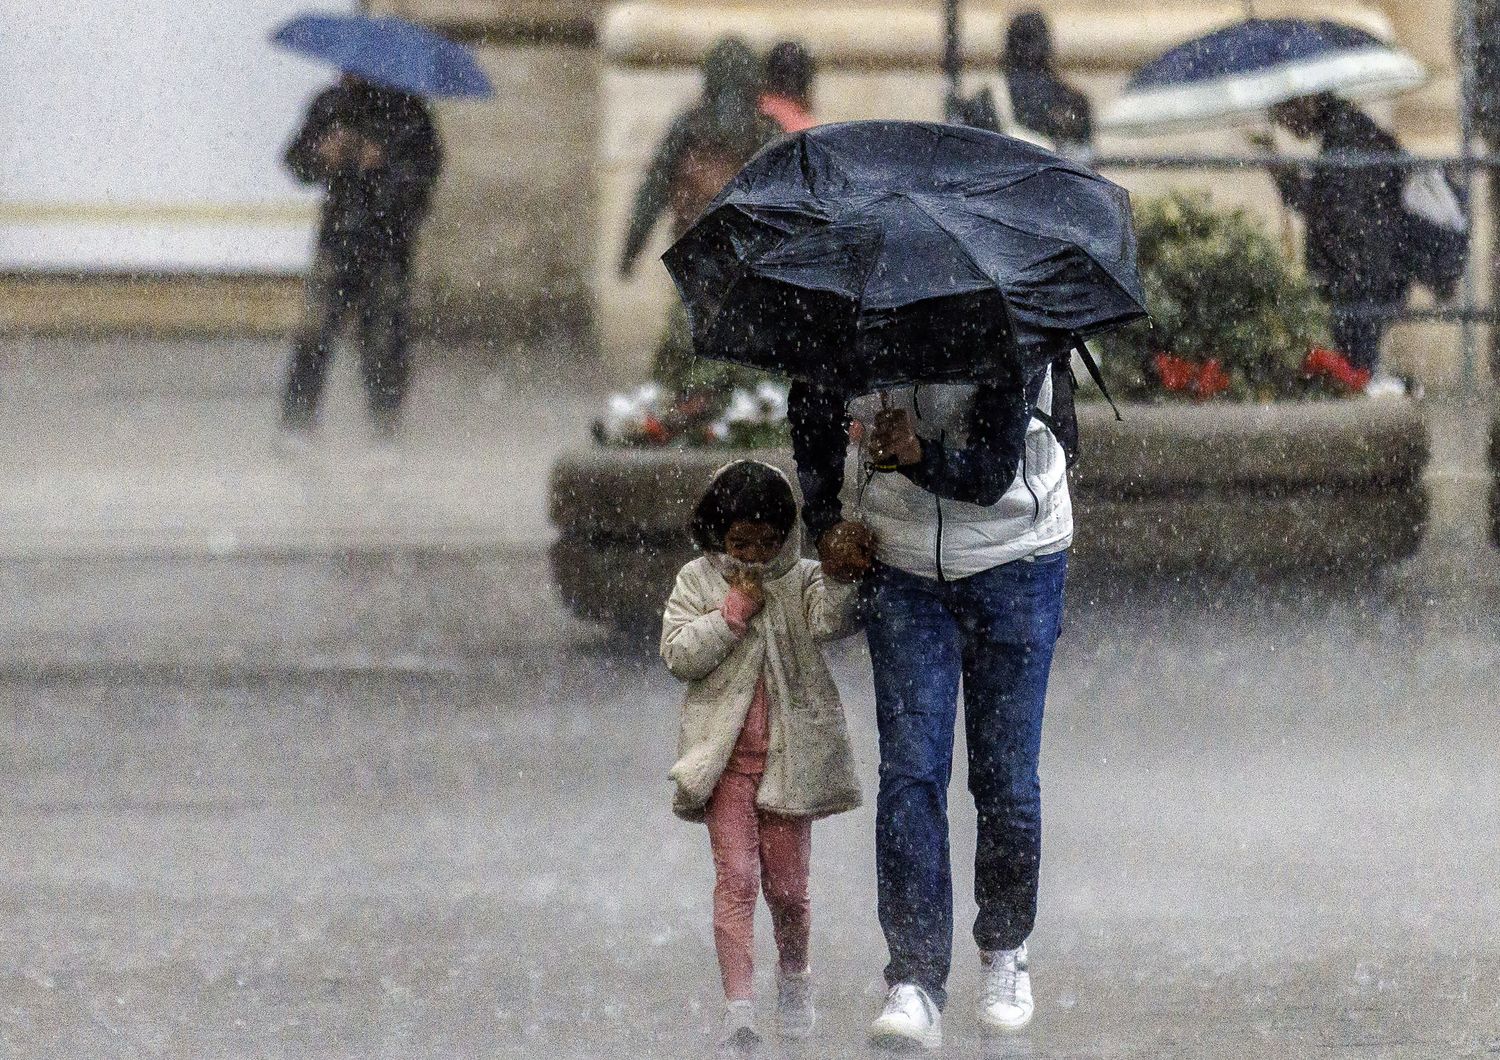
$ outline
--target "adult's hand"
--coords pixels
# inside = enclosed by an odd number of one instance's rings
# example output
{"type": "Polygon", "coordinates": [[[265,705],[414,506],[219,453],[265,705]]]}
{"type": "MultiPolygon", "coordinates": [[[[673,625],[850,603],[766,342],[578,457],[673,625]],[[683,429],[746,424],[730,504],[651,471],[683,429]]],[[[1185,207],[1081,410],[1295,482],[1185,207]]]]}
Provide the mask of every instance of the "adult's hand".
{"type": "Polygon", "coordinates": [[[336,124],[318,140],[314,147],[314,152],[327,171],[338,171],[345,165],[355,137],[348,128],[336,124]]]}
{"type": "Polygon", "coordinates": [[[849,583],[861,580],[873,569],[877,541],[872,530],[863,524],[846,520],[834,525],[821,536],[817,545],[820,560],[827,575],[837,581],[849,583]]]}
{"type": "Polygon", "coordinates": [[[361,172],[365,172],[382,167],[385,162],[385,152],[379,144],[367,137],[357,137],[357,147],[354,153],[356,166],[361,172]]]}
{"type": "Polygon", "coordinates": [[[922,448],[909,413],[902,408],[883,411],[877,415],[876,422],[867,444],[872,459],[877,468],[891,469],[910,466],[920,463],[922,459],[922,448]]]}

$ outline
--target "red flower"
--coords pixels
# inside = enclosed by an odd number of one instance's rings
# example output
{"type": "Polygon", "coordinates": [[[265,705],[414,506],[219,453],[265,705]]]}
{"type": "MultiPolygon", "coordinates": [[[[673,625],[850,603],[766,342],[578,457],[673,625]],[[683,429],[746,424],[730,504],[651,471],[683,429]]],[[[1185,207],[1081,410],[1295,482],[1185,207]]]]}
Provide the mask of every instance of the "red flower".
{"type": "Polygon", "coordinates": [[[644,419],[641,425],[641,434],[649,443],[663,445],[671,441],[671,435],[661,420],[654,416],[648,414],[644,419]]]}
{"type": "Polygon", "coordinates": [[[1211,359],[1200,366],[1194,390],[1199,399],[1207,399],[1229,390],[1232,381],[1230,376],[1221,366],[1217,359],[1211,359]]]}
{"type": "Polygon", "coordinates": [[[1313,347],[1302,365],[1305,376],[1316,378],[1320,377],[1332,380],[1345,390],[1352,393],[1362,392],[1368,384],[1372,374],[1370,370],[1355,367],[1344,354],[1338,351],[1321,347],[1313,347]]]}
{"type": "Polygon", "coordinates": [[[1201,400],[1209,399],[1228,390],[1232,383],[1231,377],[1216,358],[1201,363],[1166,353],[1159,353],[1152,359],[1152,366],[1165,389],[1173,392],[1190,394],[1201,400]]]}
{"type": "Polygon", "coordinates": [[[1187,393],[1192,391],[1198,375],[1198,368],[1196,364],[1186,359],[1165,353],[1159,353],[1152,359],[1152,365],[1164,388],[1170,391],[1187,393]]]}

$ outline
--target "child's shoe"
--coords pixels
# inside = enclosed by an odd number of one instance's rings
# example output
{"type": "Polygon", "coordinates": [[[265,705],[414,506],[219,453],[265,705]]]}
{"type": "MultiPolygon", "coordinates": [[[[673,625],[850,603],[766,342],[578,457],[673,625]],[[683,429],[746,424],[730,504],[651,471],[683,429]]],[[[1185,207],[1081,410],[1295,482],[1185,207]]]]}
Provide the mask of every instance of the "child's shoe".
{"type": "Polygon", "coordinates": [[[801,1040],[810,1036],[816,1023],[810,971],[805,970],[800,973],[790,974],[778,970],[777,983],[777,1029],[781,1037],[792,1040],[801,1040]]]}
{"type": "Polygon", "coordinates": [[[727,1050],[745,1050],[753,1047],[759,1043],[761,1039],[755,1028],[755,1014],[753,1002],[746,1000],[727,1001],[722,1034],[719,1043],[721,1048],[727,1050]]]}

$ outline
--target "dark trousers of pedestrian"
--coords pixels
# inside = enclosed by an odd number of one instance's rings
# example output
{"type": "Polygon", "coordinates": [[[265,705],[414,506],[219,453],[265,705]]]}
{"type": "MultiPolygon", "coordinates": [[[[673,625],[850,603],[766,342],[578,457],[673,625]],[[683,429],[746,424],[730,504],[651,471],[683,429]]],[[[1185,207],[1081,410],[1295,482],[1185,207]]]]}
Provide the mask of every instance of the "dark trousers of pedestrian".
{"type": "Polygon", "coordinates": [[[393,428],[408,387],[410,372],[408,348],[410,271],[410,255],[403,254],[356,265],[338,266],[331,255],[320,251],[308,282],[305,316],[294,343],[282,404],[282,425],[294,429],[307,429],[314,425],[336,341],[346,326],[351,326],[359,354],[361,377],[371,417],[383,428],[393,428]]]}
{"type": "Polygon", "coordinates": [[[1365,302],[1336,302],[1331,306],[1330,321],[1331,335],[1335,348],[1345,356],[1353,366],[1373,373],[1379,366],[1382,343],[1390,322],[1383,314],[1399,310],[1400,304],[1365,302]]]}
{"type": "Polygon", "coordinates": [[[1062,621],[1067,552],[1013,562],[960,580],[938,581],[880,565],[862,590],[874,676],[880,756],[876,822],[878,913],[891,958],[884,974],[889,985],[915,982],[943,1006],[952,957],[953,905],[947,802],[960,680],[963,688],[970,789],[978,813],[975,883],[978,914],[972,935],[981,950],[1015,949],[1031,934],[1036,914],[1041,848],[1041,804],[1038,768],[1044,705],[1054,648],[1062,621]]]}

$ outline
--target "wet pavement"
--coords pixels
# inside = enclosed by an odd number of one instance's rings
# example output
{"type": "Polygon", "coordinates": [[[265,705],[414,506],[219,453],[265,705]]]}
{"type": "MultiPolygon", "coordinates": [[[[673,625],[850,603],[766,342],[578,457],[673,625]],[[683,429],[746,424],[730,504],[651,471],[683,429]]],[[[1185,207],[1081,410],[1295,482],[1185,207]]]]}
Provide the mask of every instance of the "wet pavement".
{"type": "MultiPolygon", "coordinates": [[[[678,687],[648,655],[570,619],[548,588],[534,466],[568,437],[540,430],[516,434],[515,532],[486,546],[396,547],[359,522],[367,548],[13,554],[0,569],[0,718],[0,1057],[691,1059],[710,1055],[719,1003],[709,921],[711,871],[705,834],[667,810],[678,687]]],[[[944,1055],[971,1057],[1435,1058],[1500,1056],[1500,775],[1495,738],[1500,666],[1500,594],[1491,583],[1434,589],[1416,575],[1349,583],[1108,579],[1096,573],[1076,579],[1055,672],[1044,746],[1045,853],[1041,913],[1032,946],[1038,1017],[1028,1033],[983,1045],[968,1014],[977,962],[961,929],[944,1055]]],[[[884,952],[874,914],[871,812],[865,808],[814,828],[814,957],[821,1022],[813,1041],[793,1051],[768,1043],[766,1057],[867,1057],[862,1028],[880,1004],[884,952]]],[[[874,737],[868,664],[857,640],[834,650],[867,794],[873,795],[874,737]]],[[[952,792],[960,926],[969,918],[973,821],[960,764],[952,792]]],[[[250,369],[218,415],[268,406],[270,390],[250,369]]],[[[771,963],[768,923],[760,921],[762,1011],[771,963]]],[[[93,417],[112,406],[73,390],[66,400],[93,417]]],[[[507,397],[489,410],[534,423],[507,397]]],[[[520,378],[496,391],[536,396],[520,378]]],[[[416,429],[446,437],[435,413],[416,429]]]]}
{"type": "MultiPolygon", "coordinates": [[[[718,1002],[708,917],[711,870],[703,830],[670,817],[667,785],[678,688],[653,662],[563,618],[545,587],[542,557],[517,553],[492,572],[529,610],[446,639],[431,622],[436,603],[390,598],[387,630],[425,631],[429,651],[365,663],[307,655],[177,656],[156,666],[76,665],[0,679],[6,733],[0,765],[0,915],[0,1054],[17,1057],[692,1057],[709,1055],[718,1002]]],[[[1368,587],[1306,594],[1248,586],[1079,585],[1056,669],[1045,743],[1046,848],[1042,907],[1032,949],[1039,1011],[1033,1030],[984,1053],[968,1015],[975,961],[964,935],[958,939],[947,1054],[1048,1057],[1464,1057],[1500,1052],[1500,943],[1491,927],[1500,901],[1500,777],[1494,739],[1500,639],[1491,619],[1368,587]]],[[[864,1057],[860,1029],[880,1002],[883,949],[873,911],[871,816],[864,809],[816,826],[814,863],[815,958],[822,1023],[799,1057],[864,1057]]],[[[857,641],[835,651],[866,786],[875,778],[868,666],[857,641]]],[[[960,767],[954,781],[955,856],[964,921],[973,828],[960,767]]]]}

